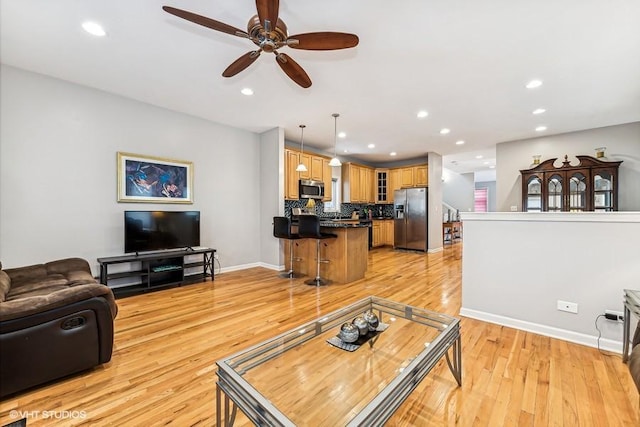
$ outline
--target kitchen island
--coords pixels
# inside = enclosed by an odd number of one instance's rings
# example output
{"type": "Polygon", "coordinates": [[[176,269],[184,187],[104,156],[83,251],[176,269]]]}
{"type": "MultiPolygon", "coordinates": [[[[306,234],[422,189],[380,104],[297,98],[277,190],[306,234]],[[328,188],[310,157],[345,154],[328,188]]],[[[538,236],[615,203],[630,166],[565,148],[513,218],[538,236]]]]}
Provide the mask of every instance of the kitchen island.
{"type": "MultiPolygon", "coordinates": [[[[321,221],[321,232],[338,235],[334,238],[321,240],[321,258],[330,261],[320,265],[320,276],[334,283],[347,283],[364,278],[368,262],[368,237],[369,229],[368,225],[343,221],[321,221]]],[[[316,274],[316,239],[301,239],[294,241],[294,256],[302,258],[299,262],[294,261],[294,272],[313,278],[316,274]]],[[[286,270],[289,270],[289,260],[288,245],[285,245],[286,270]]],[[[295,223],[291,226],[293,233],[298,232],[295,223]]]]}

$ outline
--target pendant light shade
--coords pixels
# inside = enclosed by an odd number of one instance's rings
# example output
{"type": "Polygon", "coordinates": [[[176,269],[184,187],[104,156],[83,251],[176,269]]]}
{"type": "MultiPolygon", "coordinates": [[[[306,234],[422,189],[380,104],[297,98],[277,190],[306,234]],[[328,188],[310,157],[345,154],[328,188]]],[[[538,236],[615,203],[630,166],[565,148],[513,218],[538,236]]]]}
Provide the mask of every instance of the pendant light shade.
{"type": "Polygon", "coordinates": [[[336,151],[337,147],[337,119],[340,115],[338,113],[334,113],[333,112],[332,117],[334,117],[334,154],[333,158],[329,161],[329,166],[336,167],[341,166],[341,162],[340,161],[337,157],[336,151]]]}
{"type": "Polygon", "coordinates": [[[304,142],[303,138],[305,125],[303,124],[302,124],[298,126],[301,128],[301,152],[300,163],[297,165],[296,170],[298,172],[307,172],[307,168],[302,162],[302,155],[304,152],[304,142]]]}

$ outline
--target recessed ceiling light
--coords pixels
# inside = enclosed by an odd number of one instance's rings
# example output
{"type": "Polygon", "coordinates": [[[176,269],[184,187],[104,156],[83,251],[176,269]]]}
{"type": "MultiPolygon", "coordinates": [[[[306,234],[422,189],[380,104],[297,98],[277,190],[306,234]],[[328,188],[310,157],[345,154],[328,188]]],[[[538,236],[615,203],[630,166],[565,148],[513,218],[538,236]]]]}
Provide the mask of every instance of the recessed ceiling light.
{"type": "Polygon", "coordinates": [[[490,169],[494,169],[495,167],[495,165],[490,165],[489,167],[490,169]]]}
{"type": "Polygon", "coordinates": [[[482,159],[483,157],[483,155],[476,155],[475,158],[478,159],[482,159]]]}
{"type": "Polygon", "coordinates": [[[465,144],[465,141],[464,140],[460,140],[456,142],[456,145],[461,145],[465,144]]]}
{"type": "Polygon", "coordinates": [[[542,108],[539,108],[535,109],[532,113],[532,114],[537,115],[541,114],[547,111],[545,110],[547,109],[542,108]]]}
{"type": "Polygon", "coordinates": [[[346,149],[343,150],[344,153],[348,153],[349,151],[346,149]]]}
{"type": "Polygon", "coordinates": [[[531,80],[531,81],[527,83],[526,88],[531,89],[539,87],[542,85],[542,81],[540,80],[531,80]]]}
{"type": "Polygon", "coordinates": [[[535,131],[540,132],[547,130],[547,127],[545,126],[539,126],[535,128],[535,131]]]}
{"type": "Polygon", "coordinates": [[[440,134],[444,134],[442,135],[450,133],[450,129],[446,128],[444,128],[440,130],[440,134]]]}
{"type": "Polygon", "coordinates": [[[418,118],[426,118],[428,116],[428,112],[424,110],[422,110],[418,112],[417,115],[418,118]]]}
{"type": "Polygon", "coordinates": [[[241,91],[241,92],[243,95],[250,96],[254,94],[254,91],[250,88],[243,88],[241,91]]]}
{"type": "Polygon", "coordinates": [[[368,148],[371,149],[375,148],[375,144],[368,144],[368,148]]]}
{"type": "Polygon", "coordinates": [[[83,29],[87,32],[95,36],[105,36],[106,32],[105,31],[101,25],[94,22],[91,22],[87,21],[82,24],[83,29]]]}
{"type": "Polygon", "coordinates": [[[485,165],[489,165],[490,162],[486,161],[482,163],[485,165]]]}
{"type": "Polygon", "coordinates": [[[390,156],[395,156],[398,154],[396,152],[392,152],[391,151],[390,156]]]}
{"type": "Polygon", "coordinates": [[[339,138],[344,138],[346,137],[346,133],[344,132],[339,132],[338,135],[339,138]]]}

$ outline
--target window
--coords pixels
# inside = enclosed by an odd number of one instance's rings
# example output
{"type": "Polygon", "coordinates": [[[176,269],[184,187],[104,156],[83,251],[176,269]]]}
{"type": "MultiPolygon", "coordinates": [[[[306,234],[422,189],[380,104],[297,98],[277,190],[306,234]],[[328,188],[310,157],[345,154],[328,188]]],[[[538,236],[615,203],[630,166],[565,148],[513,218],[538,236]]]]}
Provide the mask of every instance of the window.
{"type": "Polygon", "coordinates": [[[474,194],[474,212],[488,212],[488,188],[478,188],[480,189],[475,189],[474,194]]]}
{"type": "Polygon", "coordinates": [[[332,200],[324,202],[324,212],[340,212],[340,190],[339,179],[334,177],[331,182],[331,190],[332,200]]]}

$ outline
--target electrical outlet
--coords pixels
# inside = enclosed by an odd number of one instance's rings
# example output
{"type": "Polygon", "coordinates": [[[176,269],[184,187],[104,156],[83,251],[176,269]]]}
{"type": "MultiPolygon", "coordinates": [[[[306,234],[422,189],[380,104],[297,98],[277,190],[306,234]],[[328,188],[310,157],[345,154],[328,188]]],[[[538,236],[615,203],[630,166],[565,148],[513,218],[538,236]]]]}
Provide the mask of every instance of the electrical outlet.
{"type": "Polygon", "coordinates": [[[558,299],[557,304],[557,308],[558,310],[576,314],[578,313],[578,304],[576,303],[563,301],[558,299]]]}
{"type": "Polygon", "coordinates": [[[605,318],[609,320],[616,321],[622,321],[624,320],[624,316],[622,312],[617,311],[613,310],[605,310],[605,318]]]}

